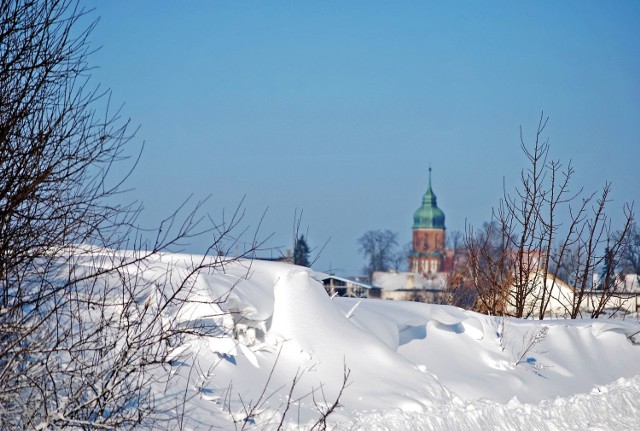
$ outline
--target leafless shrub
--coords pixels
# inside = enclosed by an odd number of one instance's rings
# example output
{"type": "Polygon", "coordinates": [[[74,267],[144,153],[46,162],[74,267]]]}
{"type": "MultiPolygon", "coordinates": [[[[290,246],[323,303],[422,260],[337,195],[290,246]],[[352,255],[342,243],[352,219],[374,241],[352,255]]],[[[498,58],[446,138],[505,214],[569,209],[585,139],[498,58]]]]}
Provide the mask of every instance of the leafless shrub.
{"type": "Polygon", "coordinates": [[[467,226],[465,244],[468,255],[467,263],[468,267],[466,274],[476,292],[476,301],[474,307],[477,311],[494,315],[504,315],[508,297],[513,281],[513,266],[512,255],[509,249],[509,241],[510,227],[501,223],[494,222],[485,224],[481,232],[477,233],[471,226],[467,226]]]}
{"type": "MultiPolygon", "coordinates": [[[[240,207],[221,223],[200,215],[203,203],[186,202],[154,229],[144,231],[136,226],[140,205],[118,204],[128,173],[115,178],[115,167],[126,160],[126,148],[134,133],[128,123],[110,110],[108,93],[91,86],[88,37],[96,21],[81,26],[90,17],[75,0],[28,1],[12,0],[0,2],[0,239],[0,429],[101,429],[183,427],[188,392],[154,399],[154,388],[163,387],[170,393],[172,374],[161,371],[173,361],[173,351],[188,337],[227,335],[221,324],[186,324],[173,318],[189,305],[211,306],[211,318],[229,317],[221,307],[231,291],[210,299],[197,294],[200,275],[222,270],[235,259],[223,257],[239,242],[237,230],[243,215],[240,207]],[[181,248],[195,236],[210,235],[210,245],[203,255],[178,257],[189,261],[173,262],[163,252],[181,248]]],[[[255,235],[242,257],[250,256],[262,245],[255,235]]],[[[134,159],[128,166],[133,170],[137,163],[134,159]]],[[[331,412],[321,411],[323,419],[331,412]]]]}
{"type": "Polygon", "coordinates": [[[340,400],[347,385],[350,374],[350,370],[346,367],[346,362],[343,367],[343,377],[342,384],[337,395],[333,401],[334,402],[329,403],[322,387],[321,386],[322,402],[319,402],[314,395],[313,401],[320,415],[319,419],[312,425],[311,430],[318,429],[324,431],[327,429],[327,420],[330,415],[335,412],[336,408],[340,407],[340,400]]]}
{"type": "MultiPolygon", "coordinates": [[[[340,406],[340,400],[348,382],[350,372],[345,363],[343,367],[343,380],[337,395],[331,401],[327,400],[323,384],[307,393],[294,397],[297,386],[306,372],[298,368],[288,387],[288,391],[283,404],[278,408],[279,422],[272,422],[272,417],[264,417],[270,410],[274,416],[273,409],[269,409],[268,402],[286,386],[280,386],[273,389],[270,384],[279,360],[282,349],[280,349],[260,394],[256,400],[242,400],[242,394],[238,393],[237,396],[242,406],[241,414],[233,414],[231,403],[231,396],[225,397],[225,405],[234,422],[236,429],[245,430],[256,424],[259,417],[263,416],[262,427],[280,430],[285,428],[287,416],[294,405],[298,405],[304,400],[311,397],[319,416],[316,422],[309,425],[309,429],[327,430],[327,418],[340,406]],[[317,393],[321,394],[322,400],[316,398],[317,393]]],[[[230,394],[231,387],[228,392],[230,394]]]]}
{"type": "Polygon", "coordinates": [[[146,371],[162,366],[169,352],[186,335],[197,334],[201,328],[185,328],[165,318],[167,309],[179,309],[188,303],[199,273],[223,267],[224,259],[205,256],[177,269],[168,264],[155,280],[144,279],[147,264],[162,257],[161,252],[179,246],[197,234],[213,235],[208,254],[223,254],[242,215],[236,212],[230,221],[203,227],[204,218],[199,215],[201,204],[181,207],[168,217],[148,240],[148,234],[134,228],[139,206],[116,204],[128,175],[113,177],[114,167],[125,160],[125,148],[133,134],[129,124],[109,109],[109,94],[91,86],[88,37],[96,22],[82,27],[88,16],[78,3],[71,0],[31,1],[11,0],[0,3],[0,218],[0,429],[54,429],[68,427],[83,429],[108,429],[150,425],[166,412],[152,395],[153,374],[146,371]],[[120,247],[130,248],[130,252],[115,252],[120,247]]]}
{"type": "Polygon", "coordinates": [[[521,172],[520,185],[512,195],[505,190],[502,200],[492,215],[492,220],[479,233],[468,227],[465,238],[468,260],[470,281],[476,289],[478,297],[476,308],[482,312],[543,319],[549,311],[551,304],[562,308],[567,317],[578,318],[585,309],[589,309],[592,317],[599,317],[619,288],[612,275],[625,249],[634,217],[633,206],[628,204],[623,207],[624,220],[622,228],[617,231],[613,229],[606,211],[611,184],[606,183],[600,194],[583,195],[582,190],[572,191],[570,185],[574,170],[570,162],[566,167],[559,161],[549,159],[549,142],[541,137],[549,119],[541,114],[532,147],[526,146],[521,129],[521,148],[530,164],[521,172]],[[602,266],[606,268],[605,283],[598,286],[593,285],[593,277],[602,266]],[[571,292],[561,289],[558,273],[567,273],[571,292]]]}
{"type": "Polygon", "coordinates": [[[525,363],[529,363],[531,359],[527,356],[532,353],[534,348],[546,338],[549,328],[549,327],[545,325],[538,332],[534,334],[529,334],[523,338],[522,343],[522,348],[520,352],[517,356],[514,366],[516,366],[525,363]]]}

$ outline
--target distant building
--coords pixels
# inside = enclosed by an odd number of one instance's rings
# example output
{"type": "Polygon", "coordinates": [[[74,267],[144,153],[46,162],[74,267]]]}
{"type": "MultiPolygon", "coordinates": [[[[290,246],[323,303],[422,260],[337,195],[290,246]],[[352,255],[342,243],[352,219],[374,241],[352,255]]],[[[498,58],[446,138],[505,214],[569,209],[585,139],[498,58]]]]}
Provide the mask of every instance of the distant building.
{"type": "MultiPolygon", "coordinates": [[[[452,303],[462,307],[472,308],[477,301],[477,291],[462,270],[468,257],[465,249],[445,248],[446,236],[445,213],[438,207],[436,197],[432,185],[432,171],[429,167],[428,186],[421,205],[413,214],[412,237],[412,247],[409,257],[409,272],[373,272],[371,283],[382,288],[381,299],[417,301],[433,303],[452,303]],[[448,289],[449,285],[455,285],[454,289],[448,289]]],[[[530,271],[527,304],[528,309],[539,309],[541,297],[548,301],[546,315],[552,317],[565,317],[572,306],[576,292],[575,288],[551,274],[547,274],[545,281],[540,269],[546,258],[543,251],[537,250],[526,251],[520,257],[517,249],[507,251],[506,260],[516,261],[522,257],[530,271]]],[[[640,313],[640,278],[635,274],[630,274],[616,282],[615,292],[607,301],[604,315],[631,315],[640,313]]],[[[584,314],[589,315],[602,296],[602,292],[594,288],[586,292],[581,309],[584,314]]],[[[511,313],[514,307],[507,302],[504,310],[511,313]]],[[[597,273],[593,282],[593,286],[598,286],[597,273]]]]}
{"type": "Polygon", "coordinates": [[[444,212],[437,205],[437,199],[432,187],[431,168],[429,168],[428,187],[423,197],[421,206],[414,212],[412,230],[412,249],[409,256],[409,272],[373,272],[372,283],[383,288],[382,299],[406,300],[434,303],[449,302],[444,298],[449,276],[456,264],[456,250],[445,248],[446,240],[446,229],[444,212]]]}
{"type": "Polygon", "coordinates": [[[381,299],[381,288],[371,284],[333,275],[330,275],[322,280],[324,287],[328,294],[332,296],[335,295],[343,297],[372,298],[381,299]]]}
{"type": "Polygon", "coordinates": [[[412,250],[409,259],[409,272],[413,273],[428,274],[436,274],[443,271],[445,255],[445,216],[442,210],[438,208],[435,194],[433,192],[431,182],[431,168],[429,168],[429,182],[428,189],[423,198],[422,205],[415,211],[413,219],[412,250]]]}
{"type": "Polygon", "coordinates": [[[442,273],[434,274],[430,274],[428,277],[422,274],[405,272],[374,272],[374,283],[383,287],[381,299],[414,301],[432,303],[441,303],[445,302],[443,297],[447,284],[446,274],[442,273]]]}
{"type": "MultiPolygon", "coordinates": [[[[578,290],[550,273],[545,277],[541,270],[537,269],[529,274],[527,287],[528,293],[525,303],[525,310],[540,310],[542,298],[547,301],[545,316],[555,318],[569,318],[578,290]]],[[[601,301],[606,297],[606,305],[602,314],[610,317],[614,316],[621,317],[632,315],[637,316],[640,311],[640,287],[635,284],[633,278],[625,283],[625,279],[618,279],[615,286],[603,297],[604,292],[596,289],[597,283],[597,278],[595,278],[591,288],[586,290],[580,306],[580,312],[582,316],[589,316],[595,308],[599,306],[601,301]]],[[[511,313],[515,312],[515,307],[507,301],[505,311],[511,313]]]]}

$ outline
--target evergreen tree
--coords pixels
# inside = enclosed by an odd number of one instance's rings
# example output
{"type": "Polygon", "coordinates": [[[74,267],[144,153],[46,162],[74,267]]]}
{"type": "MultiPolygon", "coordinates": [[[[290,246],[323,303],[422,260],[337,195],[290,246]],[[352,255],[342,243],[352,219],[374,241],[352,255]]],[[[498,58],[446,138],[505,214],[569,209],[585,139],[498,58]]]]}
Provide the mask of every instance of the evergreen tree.
{"type": "Polygon", "coordinates": [[[599,282],[597,288],[601,290],[608,290],[612,286],[613,282],[614,270],[611,259],[611,252],[609,247],[605,247],[605,252],[603,264],[601,271],[599,275],[599,282]]]}
{"type": "Polygon", "coordinates": [[[309,255],[310,251],[306,241],[304,235],[301,235],[297,240],[294,246],[294,264],[309,267],[310,265],[309,259],[309,255]]]}
{"type": "Polygon", "coordinates": [[[621,263],[624,273],[631,274],[640,275],[640,225],[634,224],[630,230],[629,237],[621,257],[621,263]]]}

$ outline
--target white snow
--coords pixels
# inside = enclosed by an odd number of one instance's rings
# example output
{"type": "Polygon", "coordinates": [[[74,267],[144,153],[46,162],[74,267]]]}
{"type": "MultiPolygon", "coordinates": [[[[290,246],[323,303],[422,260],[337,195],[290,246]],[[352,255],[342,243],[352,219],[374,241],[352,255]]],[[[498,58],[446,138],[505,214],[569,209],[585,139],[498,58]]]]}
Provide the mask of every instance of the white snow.
{"type": "MultiPolygon", "coordinates": [[[[241,429],[251,406],[258,406],[246,423],[249,429],[276,429],[286,410],[285,428],[309,429],[323,410],[334,403],[343,383],[345,368],[350,372],[336,411],[327,418],[331,428],[356,430],[463,429],[550,429],[632,430],[640,426],[640,344],[633,344],[629,337],[640,330],[638,320],[516,320],[481,315],[454,307],[396,301],[329,298],[313,270],[283,263],[241,260],[225,263],[225,267],[199,274],[188,299],[198,301],[171,309],[166,318],[194,325],[211,325],[210,336],[192,337],[174,351],[170,367],[163,369],[172,376],[171,385],[157,385],[155,398],[177,406],[184,400],[184,429],[241,429]]],[[[169,268],[174,273],[168,280],[176,282],[200,256],[163,254],[146,263],[143,275],[151,283],[169,268]]]]}

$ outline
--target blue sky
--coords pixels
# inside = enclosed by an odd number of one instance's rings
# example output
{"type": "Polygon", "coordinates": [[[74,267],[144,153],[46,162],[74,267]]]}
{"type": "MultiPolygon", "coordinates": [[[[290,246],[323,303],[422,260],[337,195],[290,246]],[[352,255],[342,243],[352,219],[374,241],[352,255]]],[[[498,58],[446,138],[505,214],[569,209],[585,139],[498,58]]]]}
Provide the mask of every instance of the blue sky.
{"type": "MultiPolygon", "coordinates": [[[[126,198],[144,201],[143,225],[157,223],[192,193],[197,199],[211,195],[204,208],[215,220],[232,211],[244,196],[246,215],[242,225],[253,230],[267,209],[259,234],[272,247],[291,247],[294,212],[303,210],[302,228],[308,228],[310,246],[319,246],[330,238],[315,267],[348,275],[359,273],[364,263],[356,240],[369,229],[389,229],[398,233],[401,244],[410,242],[412,217],[426,191],[429,165],[433,167],[433,185],[449,231],[464,230],[465,221],[476,226],[486,220],[501,196],[503,180],[511,190],[526,162],[519,146],[519,126],[530,142],[542,109],[550,118],[545,136],[551,141],[551,158],[572,162],[576,170],[573,185],[593,192],[610,180],[613,188],[610,215],[619,223],[624,202],[640,201],[640,1],[444,2],[329,1],[221,2],[83,1],[101,19],[90,40],[102,48],[91,57],[95,81],[113,90],[112,104],[124,103],[123,114],[141,127],[131,145],[132,155],[144,141],[144,155],[129,184],[133,189],[126,198]]],[[[197,240],[186,251],[201,252],[205,240],[197,240]]]]}

